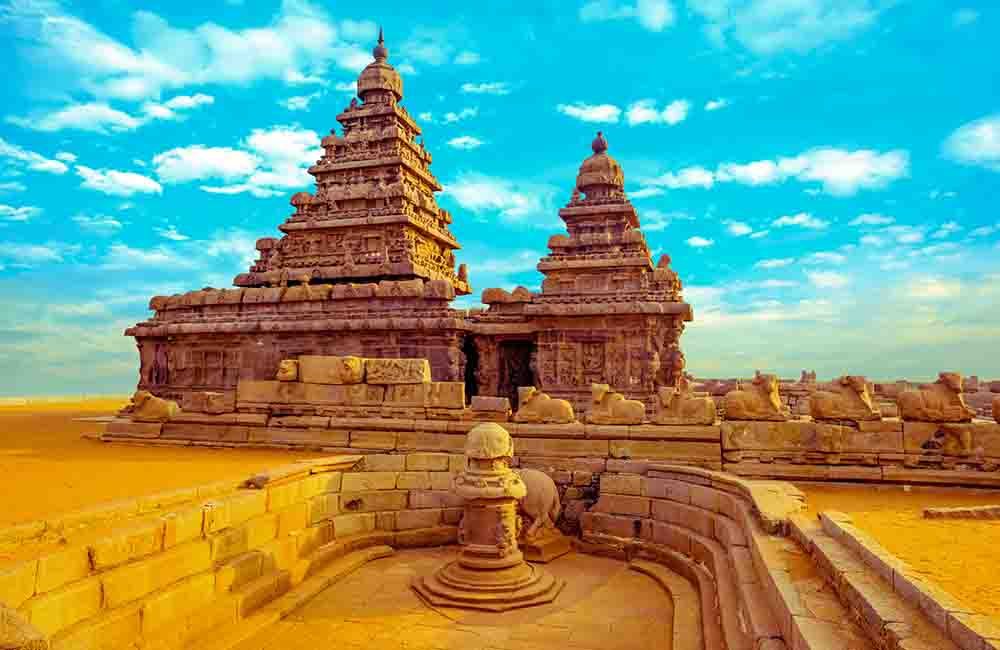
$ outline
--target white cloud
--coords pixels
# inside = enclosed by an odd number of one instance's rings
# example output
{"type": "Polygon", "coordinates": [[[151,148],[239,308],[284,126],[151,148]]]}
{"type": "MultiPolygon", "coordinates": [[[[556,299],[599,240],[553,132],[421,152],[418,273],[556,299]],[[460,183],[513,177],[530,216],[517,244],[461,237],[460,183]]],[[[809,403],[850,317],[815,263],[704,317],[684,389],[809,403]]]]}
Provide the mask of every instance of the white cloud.
{"type": "Polygon", "coordinates": [[[730,100],[723,98],[717,98],[719,99],[711,100],[707,101],[704,107],[704,110],[709,111],[714,111],[719,110],[726,107],[730,104],[730,100]]]}
{"type": "Polygon", "coordinates": [[[122,229],[123,224],[118,220],[106,215],[100,215],[91,216],[80,214],[72,217],[72,221],[78,224],[81,229],[86,230],[101,236],[108,236],[113,235],[122,229]]]}
{"type": "MultiPolygon", "coordinates": [[[[67,165],[59,160],[49,159],[37,153],[13,144],[0,137],[0,159],[11,161],[16,168],[23,167],[28,170],[59,174],[64,174],[68,169],[67,165]]],[[[72,155],[61,152],[56,158],[62,155],[72,155]]]]}
{"type": "Polygon", "coordinates": [[[705,238],[700,236],[693,236],[684,241],[690,246],[697,248],[703,248],[712,246],[714,244],[714,240],[705,238]]]}
{"type": "Polygon", "coordinates": [[[153,157],[153,165],[160,180],[169,184],[219,179],[225,182],[224,186],[204,185],[200,188],[208,193],[227,194],[249,193],[258,198],[274,196],[291,189],[308,187],[313,182],[306,170],[322,156],[319,135],[313,131],[290,125],[255,130],[240,142],[240,148],[194,145],[172,149],[153,157]]]}
{"type": "Polygon", "coordinates": [[[963,229],[961,225],[954,221],[949,221],[942,224],[931,236],[933,239],[942,239],[947,237],[950,235],[963,229]]]}
{"type": "Polygon", "coordinates": [[[455,56],[454,63],[458,65],[473,65],[478,63],[482,60],[478,53],[471,51],[462,51],[455,56]]]}
{"type": "Polygon", "coordinates": [[[865,225],[869,226],[886,225],[893,223],[896,220],[892,217],[873,213],[865,213],[867,214],[862,214],[849,222],[849,225],[854,226],[865,225]]]}
{"type": "Polygon", "coordinates": [[[770,232],[768,228],[764,230],[755,232],[749,236],[752,239],[758,239],[767,236],[770,232]]]}
{"type": "Polygon", "coordinates": [[[472,136],[460,136],[447,141],[447,145],[454,148],[467,150],[477,148],[486,143],[472,136]]]}
{"type": "Polygon", "coordinates": [[[59,82],[103,98],[135,100],[156,98],[165,90],[203,84],[245,84],[265,78],[302,84],[322,76],[332,64],[355,73],[372,59],[366,47],[361,47],[356,41],[370,41],[375,25],[368,21],[332,21],[321,6],[305,0],[285,0],[276,15],[269,22],[235,30],[208,21],[191,28],[172,27],[165,19],[149,11],[135,11],[131,17],[132,44],[126,44],[106,34],[81,19],[68,14],[55,2],[18,2],[8,5],[5,18],[18,35],[30,45],[25,51],[39,71],[54,68],[71,73],[58,76],[59,82]]]}
{"type": "Polygon", "coordinates": [[[799,213],[795,215],[785,215],[780,217],[772,222],[772,227],[799,226],[804,228],[817,230],[826,228],[830,225],[828,221],[815,217],[809,213],[799,213]]]}
{"type": "Polygon", "coordinates": [[[926,236],[923,228],[916,227],[908,225],[894,225],[886,228],[882,231],[895,239],[896,242],[902,244],[913,244],[922,242],[926,236]]]}
{"type": "Polygon", "coordinates": [[[827,194],[838,196],[850,196],[862,189],[882,189],[892,182],[909,175],[909,153],[900,149],[883,153],[870,150],[849,151],[830,148],[815,148],[793,157],[783,157],[776,160],[763,160],[746,163],[721,163],[714,172],[700,166],[688,167],[676,173],[670,172],[644,182],[649,185],[665,185],[672,188],[683,187],[712,187],[715,183],[734,182],[753,186],[773,184],[793,179],[803,182],[819,182],[827,194]],[[683,182],[684,177],[695,182],[683,182]]]}
{"type": "Polygon", "coordinates": [[[652,187],[646,187],[628,194],[630,199],[639,199],[662,195],[665,191],[660,188],[652,187]]]}
{"type": "Polygon", "coordinates": [[[473,265],[475,271],[485,274],[500,274],[505,275],[535,270],[539,261],[546,253],[533,250],[519,250],[510,252],[502,257],[486,259],[473,265]]]}
{"type": "MultiPolygon", "coordinates": [[[[657,109],[655,99],[642,99],[631,104],[626,111],[626,120],[630,126],[645,123],[663,123],[674,125],[686,119],[691,104],[686,100],[676,100],[667,105],[662,112],[657,109]]],[[[617,112],[616,117],[613,121],[617,121],[617,112]]]]}
{"type": "Polygon", "coordinates": [[[468,118],[475,117],[478,113],[478,107],[466,107],[457,112],[447,112],[443,118],[443,123],[448,124],[458,122],[468,118]]]}
{"type": "Polygon", "coordinates": [[[753,231],[752,227],[743,222],[735,221],[724,222],[727,227],[726,229],[729,234],[738,237],[751,234],[753,231]]]}
{"type": "Polygon", "coordinates": [[[63,262],[66,257],[77,254],[81,249],[80,244],[71,244],[51,241],[44,244],[25,244],[13,242],[0,242],[0,256],[24,266],[30,267],[38,263],[55,262],[63,262]]]}
{"type": "Polygon", "coordinates": [[[0,182],[0,193],[15,192],[22,192],[27,190],[27,186],[22,183],[18,181],[7,181],[5,182],[0,182]]]}
{"type": "Polygon", "coordinates": [[[163,238],[173,241],[185,241],[191,238],[177,231],[176,226],[171,225],[166,228],[154,228],[154,231],[163,238]]]}
{"type": "Polygon", "coordinates": [[[848,39],[874,25],[882,7],[889,5],[875,0],[796,0],[780,2],[769,0],[688,0],[688,7],[705,20],[705,31],[710,40],[720,46],[725,46],[727,40],[732,39],[755,54],[769,55],[787,51],[806,53],[830,43],[848,39]]]}
{"type": "Polygon", "coordinates": [[[476,84],[472,83],[463,83],[461,86],[461,92],[465,93],[474,94],[508,95],[512,90],[508,82],[485,82],[476,84]]]}
{"type": "Polygon", "coordinates": [[[909,296],[920,299],[927,299],[934,300],[958,297],[962,292],[962,283],[956,279],[933,276],[917,276],[909,280],[906,285],[906,290],[909,296]]]}
{"type": "Polygon", "coordinates": [[[774,259],[769,259],[761,260],[755,263],[753,267],[764,269],[768,269],[781,268],[789,266],[795,262],[795,258],[776,258],[774,259]]]}
{"type": "Polygon", "coordinates": [[[76,172],[83,180],[81,187],[95,190],[108,195],[117,196],[131,196],[137,193],[149,193],[162,194],[162,186],[151,178],[131,172],[123,172],[115,170],[101,169],[94,169],[80,165],[76,165],[76,172]]]}
{"type": "Polygon", "coordinates": [[[307,110],[311,102],[318,98],[322,95],[322,92],[318,91],[307,95],[293,96],[283,100],[279,100],[278,104],[289,110],[297,111],[298,110],[307,110]]]}
{"type": "Polygon", "coordinates": [[[71,104],[48,113],[38,113],[28,117],[9,116],[6,120],[27,129],[45,132],[56,132],[66,130],[76,130],[103,134],[132,131],[155,120],[180,120],[185,116],[179,112],[214,103],[214,98],[208,95],[198,94],[193,96],[177,96],[162,104],[147,102],[142,105],[142,115],[136,116],[111,107],[106,102],[95,102],[71,104]]]}
{"type": "Polygon", "coordinates": [[[647,232],[656,232],[664,230],[672,221],[679,219],[688,220],[689,218],[687,214],[682,212],[676,211],[666,213],[655,209],[646,210],[640,215],[641,229],[647,232]]]}
{"type": "Polygon", "coordinates": [[[967,8],[962,8],[955,11],[952,15],[952,23],[954,27],[963,27],[976,22],[979,17],[979,12],[973,9],[967,8]]]}
{"type": "Polygon", "coordinates": [[[592,0],[580,7],[579,17],[582,22],[600,22],[614,20],[634,18],[642,27],[650,31],[658,32],[674,24],[676,20],[676,13],[672,3],[668,0],[636,0],[635,4],[623,4],[610,0],[592,0]]]}
{"type": "Polygon", "coordinates": [[[455,180],[444,185],[443,195],[453,200],[464,209],[476,214],[495,213],[505,222],[514,223],[528,223],[537,227],[550,227],[553,223],[555,188],[551,186],[528,182],[510,180],[477,173],[460,173],[455,180]]]}
{"type": "Polygon", "coordinates": [[[334,85],[335,90],[346,93],[351,95],[355,95],[357,91],[357,85],[356,81],[349,81],[345,82],[339,82],[334,85]]]}
{"type": "Polygon", "coordinates": [[[1000,223],[992,225],[978,227],[970,231],[969,235],[972,237],[980,237],[989,236],[999,231],[1000,231],[1000,223]]]}
{"type": "Polygon", "coordinates": [[[609,123],[617,123],[622,110],[616,106],[608,104],[593,105],[579,102],[570,105],[564,104],[557,105],[556,110],[570,117],[586,122],[609,123]]]}
{"type": "Polygon", "coordinates": [[[833,252],[815,252],[803,258],[803,262],[808,265],[831,264],[844,264],[847,260],[847,256],[841,253],[833,252]]]}
{"type": "Polygon", "coordinates": [[[221,178],[228,181],[247,177],[256,169],[259,162],[257,158],[246,151],[223,147],[206,147],[202,145],[193,145],[171,149],[153,157],[152,162],[157,175],[162,182],[170,184],[181,183],[210,178],[221,178]]]}
{"type": "Polygon", "coordinates": [[[810,282],[815,286],[819,288],[832,288],[834,289],[846,287],[850,282],[850,278],[846,274],[830,271],[810,271],[805,273],[810,282]]]}
{"type": "Polygon", "coordinates": [[[55,157],[56,159],[64,162],[73,163],[77,161],[77,156],[70,152],[61,151],[56,153],[55,157]]]}
{"type": "Polygon", "coordinates": [[[16,207],[8,205],[0,204],[0,221],[25,222],[42,213],[42,208],[33,206],[24,206],[16,207]]]}
{"type": "Polygon", "coordinates": [[[1000,172],[1000,112],[966,124],[960,127],[949,136],[943,144],[943,152],[945,156],[959,163],[984,167],[991,170],[1000,172]]]}

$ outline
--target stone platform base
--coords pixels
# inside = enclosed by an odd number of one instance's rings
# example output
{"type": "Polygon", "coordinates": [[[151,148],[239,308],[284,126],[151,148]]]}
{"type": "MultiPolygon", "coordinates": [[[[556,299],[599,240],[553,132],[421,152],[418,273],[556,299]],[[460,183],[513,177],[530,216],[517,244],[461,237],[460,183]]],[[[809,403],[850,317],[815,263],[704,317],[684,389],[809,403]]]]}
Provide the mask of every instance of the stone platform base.
{"type": "Polygon", "coordinates": [[[447,564],[432,575],[415,577],[411,587],[431,606],[499,612],[545,604],[553,602],[565,585],[565,580],[558,580],[545,570],[525,563],[503,570],[477,570],[462,566],[458,560],[447,564]]]}
{"type": "Polygon", "coordinates": [[[520,542],[519,547],[528,562],[548,563],[572,551],[572,543],[570,538],[561,533],[557,532],[531,542],[520,542]]]}

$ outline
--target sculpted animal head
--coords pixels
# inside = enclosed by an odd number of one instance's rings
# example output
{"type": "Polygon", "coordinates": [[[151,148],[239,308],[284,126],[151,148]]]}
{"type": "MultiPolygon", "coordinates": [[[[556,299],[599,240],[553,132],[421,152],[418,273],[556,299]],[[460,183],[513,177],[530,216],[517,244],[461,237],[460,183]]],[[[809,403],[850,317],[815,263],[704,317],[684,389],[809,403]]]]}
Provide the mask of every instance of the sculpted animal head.
{"type": "Polygon", "coordinates": [[[947,387],[951,390],[958,393],[962,393],[962,378],[961,374],[953,372],[941,372],[937,383],[939,383],[947,387]]]}
{"type": "Polygon", "coordinates": [[[345,377],[354,377],[360,379],[363,369],[363,358],[352,356],[341,357],[341,374],[345,377]]]}
{"type": "Polygon", "coordinates": [[[277,378],[285,380],[293,380],[297,378],[298,374],[298,360],[286,359],[280,361],[277,373],[277,378]]]}
{"type": "Polygon", "coordinates": [[[143,391],[136,391],[133,396],[132,399],[133,404],[137,407],[140,407],[150,400],[154,396],[148,391],[143,391]]]}
{"type": "Polygon", "coordinates": [[[537,392],[536,386],[528,386],[526,387],[518,387],[518,402],[520,406],[523,406],[530,402],[535,396],[537,392]]]}
{"type": "Polygon", "coordinates": [[[610,386],[607,384],[592,384],[592,399],[594,404],[599,404],[610,390],[610,386]]]}
{"type": "Polygon", "coordinates": [[[781,410],[781,402],[779,392],[779,380],[776,374],[762,374],[758,371],[753,380],[752,384],[773,407],[777,410],[781,410]]]}

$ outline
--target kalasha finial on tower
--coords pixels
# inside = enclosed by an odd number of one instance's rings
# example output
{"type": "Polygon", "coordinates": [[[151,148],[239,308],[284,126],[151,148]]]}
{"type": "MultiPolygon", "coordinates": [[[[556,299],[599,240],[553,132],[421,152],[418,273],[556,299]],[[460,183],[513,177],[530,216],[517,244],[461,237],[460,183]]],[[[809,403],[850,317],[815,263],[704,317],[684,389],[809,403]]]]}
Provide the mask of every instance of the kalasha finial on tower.
{"type": "Polygon", "coordinates": [[[596,136],[592,143],[592,148],[595,154],[599,154],[604,152],[608,149],[608,144],[601,131],[598,131],[596,136]]]}
{"type": "Polygon", "coordinates": [[[383,31],[380,25],[377,45],[373,51],[374,58],[379,61],[385,61],[388,57],[388,51],[384,44],[383,31]]]}

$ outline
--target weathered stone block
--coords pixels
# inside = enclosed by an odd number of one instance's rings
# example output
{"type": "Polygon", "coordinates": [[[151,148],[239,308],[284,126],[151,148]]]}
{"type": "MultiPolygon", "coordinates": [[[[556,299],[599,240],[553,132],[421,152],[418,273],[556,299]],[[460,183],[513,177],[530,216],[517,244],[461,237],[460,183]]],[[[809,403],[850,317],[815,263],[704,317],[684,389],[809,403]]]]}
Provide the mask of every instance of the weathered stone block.
{"type": "Polygon", "coordinates": [[[130,529],[116,531],[95,541],[89,548],[90,560],[91,564],[96,571],[102,571],[106,569],[163,550],[164,523],[160,521],[151,523],[134,527],[130,529]]]}
{"type": "Polygon", "coordinates": [[[397,478],[396,487],[401,490],[418,489],[431,489],[430,473],[426,471],[409,471],[399,473],[397,478]]]}
{"type": "Polygon", "coordinates": [[[308,502],[308,521],[310,525],[314,525],[331,518],[340,512],[339,502],[339,494],[323,494],[312,497],[308,502]]]}
{"type": "Polygon", "coordinates": [[[463,506],[465,502],[463,498],[449,491],[435,491],[414,490],[410,491],[410,499],[409,506],[414,509],[419,508],[442,508],[459,507],[463,506]]]}
{"type": "Polygon", "coordinates": [[[155,638],[183,617],[199,610],[210,603],[215,596],[215,575],[207,572],[193,576],[150,596],[142,605],[142,633],[147,638],[155,638]]]}
{"type": "Polygon", "coordinates": [[[0,569],[0,602],[14,608],[18,608],[34,594],[38,567],[38,560],[31,560],[0,569]]]}
{"type": "Polygon", "coordinates": [[[434,490],[449,490],[453,489],[453,482],[455,474],[451,472],[429,472],[429,489],[434,490]]]}
{"type": "Polygon", "coordinates": [[[514,440],[515,454],[522,456],[576,457],[581,456],[607,456],[609,452],[609,440],[573,439],[569,440],[552,438],[524,438],[516,437],[514,440]]]}
{"type": "Polygon", "coordinates": [[[450,460],[450,455],[443,453],[415,453],[406,455],[406,469],[412,471],[448,471],[450,460]]]}
{"type": "Polygon", "coordinates": [[[601,494],[592,511],[596,512],[643,517],[650,517],[650,499],[645,497],[618,495],[619,494],[601,494]]]}
{"type": "Polygon", "coordinates": [[[717,425],[664,425],[651,424],[647,425],[636,425],[628,427],[628,437],[637,440],[686,440],[695,441],[718,442],[721,437],[721,427],[717,425]]]}
{"type": "Polygon", "coordinates": [[[641,533],[642,519],[638,517],[628,517],[596,512],[583,512],[579,517],[581,527],[585,533],[589,532],[605,534],[623,538],[631,538],[636,537],[641,533]]]}
{"type": "Polygon", "coordinates": [[[626,441],[610,441],[610,455],[617,458],[663,459],[687,461],[708,461],[721,462],[721,452],[719,444],[706,442],[633,440],[626,441]]]}
{"type": "Polygon", "coordinates": [[[43,633],[50,636],[78,622],[95,615],[100,611],[102,604],[102,578],[94,577],[74,582],[57,590],[33,597],[22,606],[22,610],[27,616],[33,626],[43,633]]]}
{"type": "Polygon", "coordinates": [[[233,557],[217,568],[213,576],[206,574],[213,578],[212,592],[221,593],[237,589],[262,575],[264,554],[258,551],[250,551],[233,557]]]}
{"type": "Polygon", "coordinates": [[[379,490],[381,491],[358,492],[344,492],[340,494],[340,512],[371,512],[395,510],[401,510],[407,508],[407,492],[403,490],[379,490]]]}
{"type": "Polygon", "coordinates": [[[396,488],[397,472],[371,471],[365,472],[348,472],[343,474],[342,487],[343,492],[355,492],[377,490],[391,490],[396,488]]]}
{"type": "Polygon", "coordinates": [[[162,428],[162,422],[134,422],[131,420],[123,418],[117,418],[105,424],[105,434],[112,436],[124,436],[146,438],[155,438],[160,436],[162,428]]]}
{"type": "Polygon", "coordinates": [[[249,433],[249,442],[264,444],[286,444],[331,447],[346,447],[349,443],[349,432],[344,430],[336,430],[316,428],[268,427],[251,429],[249,433]]]}
{"type": "Polygon", "coordinates": [[[343,472],[321,472],[313,475],[303,481],[302,494],[302,498],[306,499],[319,494],[338,492],[341,490],[343,479],[343,472]]]}
{"type": "Polygon", "coordinates": [[[419,548],[433,546],[442,546],[457,543],[457,526],[437,526],[432,528],[425,528],[399,531],[395,536],[395,545],[399,548],[419,548]]]}
{"type": "MultiPolygon", "coordinates": [[[[363,382],[365,377],[365,361],[359,357],[347,356],[335,356],[301,355],[299,359],[299,380],[304,383],[325,384],[359,384],[363,382]]],[[[371,381],[367,383],[384,383],[371,381]]]]}
{"type": "Polygon", "coordinates": [[[213,425],[166,422],[163,426],[161,438],[222,442],[248,442],[250,427],[235,425],[213,425]]]}
{"type": "Polygon", "coordinates": [[[242,379],[238,381],[237,392],[237,404],[247,403],[256,404],[300,404],[308,402],[307,385],[299,382],[281,382],[273,380],[248,380],[242,379]]]}
{"type": "Polygon", "coordinates": [[[400,472],[406,469],[406,454],[369,454],[364,457],[363,462],[354,468],[355,471],[374,472],[400,472]]]}
{"type": "Polygon", "coordinates": [[[371,449],[392,450],[396,448],[398,433],[389,431],[365,431],[351,430],[349,439],[350,447],[360,449],[371,449]]]}
{"type": "Polygon", "coordinates": [[[370,532],[376,530],[376,517],[375,513],[353,513],[349,514],[342,514],[333,518],[333,527],[336,538],[370,532]]]}
{"type": "Polygon", "coordinates": [[[130,646],[141,633],[141,606],[137,603],[128,606],[105,612],[68,629],[52,640],[54,648],[58,650],[88,648],[118,648],[130,646]]]}
{"type": "Polygon", "coordinates": [[[420,431],[403,431],[398,434],[398,442],[397,447],[399,451],[439,451],[444,452],[464,450],[465,437],[461,435],[444,433],[432,433],[420,431]]]}
{"type": "Polygon", "coordinates": [[[216,562],[223,562],[237,555],[247,552],[250,548],[247,535],[248,531],[243,525],[238,527],[228,528],[216,533],[208,535],[207,540],[210,545],[211,561],[216,562]]]}
{"type": "Polygon", "coordinates": [[[429,400],[431,383],[396,384],[390,385],[386,387],[386,397],[383,405],[393,407],[408,407],[421,408],[426,406],[429,400]]]}
{"type": "MultiPolygon", "coordinates": [[[[610,493],[617,494],[632,495],[637,496],[641,494],[642,477],[634,474],[620,474],[606,473],[601,475],[600,484],[600,488],[601,494],[610,493]]],[[[589,484],[589,476],[586,484],[589,484]]]]}
{"type": "Polygon", "coordinates": [[[283,510],[277,512],[278,518],[278,526],[277,537],[284,537],[292,532],[304,529],[310,524],[309,518],[310,512],[310,507],[308,502],[302,501],[289,506],[283,510]]]}
{"type": "Polygon", "coordinates": [[[71,546],[47,554],[39,558],[37,564],[37,580],[34,585],[34,592],[40,594],[57,589],[65,585],[81,579],[89,575],[91,567],[88,547],[84,546],[71,546]]]}
{"type": "Polygon", "coordinates": [[[509,398],[503,397],[477,396],[471,398],[470,408],[472,411],[483,412],[491,412],[505,414],[509,414],[511,410],[509,398]]]}
{"type": "Polygon", "coordinates": [[[425,359],[365,359],[365,371],[366,383],[373,384],[404,384],[427,383],[431,381],[431,374],[429,362],[425,359]]]}
{"type": "Polygon", "coordinates": [[[671,479],[651,478],[642,478],[642,495],[660,499],[666,499],[682,503],[690,503],[690,492],[691,484],[686,482],[671,479]]]}
{"type": "Polygon", "coordinates": [[[435,508],[426,508],[428,509],[410,510],[402,510],[396,513],[396,526],[398,530],[405,530],[432,527],[439,525],[442,521],[442,516],[443,510],[435,508]]]}

